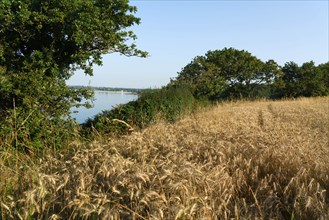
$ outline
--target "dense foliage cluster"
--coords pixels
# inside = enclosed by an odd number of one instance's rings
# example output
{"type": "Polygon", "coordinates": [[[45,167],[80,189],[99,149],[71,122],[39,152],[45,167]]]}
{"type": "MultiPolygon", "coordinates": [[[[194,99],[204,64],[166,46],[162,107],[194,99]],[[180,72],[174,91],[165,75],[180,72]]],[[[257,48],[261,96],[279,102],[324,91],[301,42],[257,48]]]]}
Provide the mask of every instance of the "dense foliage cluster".
{"type": "MultiPolygon", "coordinates": [[[[113,1],[109,0],[52,0],[48,1],[32,0],[5,0],[0,2],[0,123],[0,136],[10,145],[24,149],[32,147],[41,148],[48,146],[58,147],[76,133],[74,121],[70,117],[71,106],[89,105],[80,101],[91,99],[94,94],[86,87],[67,87],[66,82],[78,68],[84,70],[85,74],[92,75],[93,64],[102,65],[101,54],[116,52],[126,55],[146,57],[147,53],[139,50],[133,42],[136,38],[135,33],[126,29],[139,23],[140,19],[135,17],[136,7],[130,6],[128,0],[113,1]]],[[[185,113],[191,112],[196,103],[229,99],[281,98],[305,96],[323,96],[329,94],[329,63],[316,66],[314,62],[309,62],[299,66],[293,62],[286,63],[282,68],[274,60],[262,61],[247,51],[230,48],[219,50],[209,51],[203,56],[197,56],[179,72],[177,78],[173,80],[164,88],[147,92],[142,92],[138,100],[117,107],[110,111],[106,111],[87,121],[83,127],[84,132],[94,129],[100,132],[126,131],[129,127],[142,128],[159,118],[172,122],[185,113]]]]}
{"type": "Polygon", "coordinates": [[[329,94],[329,62],[316,66],[314,62],[311,61],[303,64],[300,66],[293,62],[288,62],[281,68],[282,74],[276,78],[274,90],[274,95],[279,98],[290,97],[304,97],[325,96],[329,94]]]}
{"type": "Polygon", "coordinates": [[[179,88],[169,87],[160,89],[147,91],[140,94],[139,98],[126,104],[120,105],[109,111],[104,111],[96,116],[92,119],[87,120],[87,122],[83,124],[83,131],[86,132],[93,131],[89,128],[93,128],[102,133],[120,133],[129,131],[132,127],[137,128],[143,128],[160,119],[165,120],[172,123],[182,116],[192,112],[194,108],[195,100],[191,92],[186,88],[179,88]]]}
{"type": "Polygon", "coordinates": [[[296,97],[303,96],[307,97],[314,96],[323,96],[329,94],[329,63],[323,64],[316,66],[314,62],[309,62],[299,66],[293,62],[288,62],[282,68],[273,60],[264,62],[254,56],[245,50],[239,50],[232,48],[225,48],[221,50],[208,51],[205,55],[196,57],[178,73],[178,77],[171,81],[171,85],[181,85],[188,86],[196,97],[201,97],[212,100],[231,99],[237,99],[242,98],[246,99],[265,98],[275,98],[296,97]]]}
{"type": "Polygon", "coordinates": [[[173,80],[165,87],[161,89],[147,92],[142,94],[138,100],[102,113],[98,115],[84,124],[85,129],[93,127],[100,131],[106,132],[123,131],[122,124],[113,123],[112,119],[118,119],[123,120],[134,126],[142,128],[149,124],[159,115],[165,116],[162,118],[170,122],[175,121],[177,115],[183,112],[191,112],[191,99],[195,103],[201,103],[226,100],[247,99],[258,99],[262,98],[271,99],[319,96],[324,96],[329,94],[329,62],[316,66],[314,62],[308,62],[300,66],[293,62],[288,62],[282,67],[277,64],[274,60],[262,61],[247,51],[230,48],[225,48],[221,50],[208,51],[205,56],[197,56],[179,72],[177,78],[173,80]]]}
{"type": "Polygon", "coordinates": [[[93,64],[102,65],[101,54],[116,52],[129,56],[146,56],[145,52],[138,50],[133,42],[136,38],[135,33],[126,29],[139,23],[140,19],[133,15],[137,10],[135,6],[130,6],[128,0],[113,1],[109,0],[52,0],[48,1],[34,0],[2,0],[0,4],[0,101],[1,105],[0,112],[1,131],[6,130],[14,130],[20,133],[21,137],[14,136],[15,143],[25,143],[36,140],[48,139],[48,133],[54,133],[51,128],[55,127],[60,131],[68,128],[61,129],[62,124],[69,125],[69,109],[74,105],[80,105],[83,98],[90,99],[92,96],[92,92],[83,88],[77,89],[68,88],[65,81],[70,78],[75,70],[80,69],[84,70],[85,74],[92,75],[93,64]]]}

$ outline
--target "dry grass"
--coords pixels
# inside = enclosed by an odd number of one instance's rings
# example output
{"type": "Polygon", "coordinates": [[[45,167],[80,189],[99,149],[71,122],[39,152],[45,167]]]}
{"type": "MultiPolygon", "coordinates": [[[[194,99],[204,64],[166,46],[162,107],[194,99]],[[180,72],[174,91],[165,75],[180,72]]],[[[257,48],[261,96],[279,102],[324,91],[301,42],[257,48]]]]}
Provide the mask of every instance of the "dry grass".
{"type": "Polygon", "coordinates": [[[226,103],[183,119],[174,124],[159,123],[139,132],[117,139],[106,137],[99,137],[97,141],[87,144],[76,142],[76,151],[67,155],[45,156],[41,161],[19,161],[7,158],[14,157],[8,150],[8,155],[3,154],[0,163],[1,215],[2,219],[28,219],[32,217],[38,219],[201,219],[329,219],[329,97],[275,102],[270,101],[226,103]],[[14,164],[7,163],[14,160],[14,164]]]}

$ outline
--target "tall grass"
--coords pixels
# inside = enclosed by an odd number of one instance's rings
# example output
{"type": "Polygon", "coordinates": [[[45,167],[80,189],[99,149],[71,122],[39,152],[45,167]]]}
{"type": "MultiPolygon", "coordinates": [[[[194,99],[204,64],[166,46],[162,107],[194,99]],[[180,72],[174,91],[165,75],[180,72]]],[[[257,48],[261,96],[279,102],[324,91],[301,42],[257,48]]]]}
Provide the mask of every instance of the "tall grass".
{"type": "Polygon", "coordinates": [[[228,102],[181,119],[175,123],[160,122],[153,124],[141,131],[117,138],[100,135],[97,140],[87,143],[76,141],[72,144],[74,151],[65,153],[49,154],[38,160],[32,160],[22,157],[16,158],[15,152],[7,151],[1,152],[0,169],[1,202],[0,215],[2,219],[183,219],[329,219],[329,98],[322,98],[302,99],[291,101],[228,102]]]}

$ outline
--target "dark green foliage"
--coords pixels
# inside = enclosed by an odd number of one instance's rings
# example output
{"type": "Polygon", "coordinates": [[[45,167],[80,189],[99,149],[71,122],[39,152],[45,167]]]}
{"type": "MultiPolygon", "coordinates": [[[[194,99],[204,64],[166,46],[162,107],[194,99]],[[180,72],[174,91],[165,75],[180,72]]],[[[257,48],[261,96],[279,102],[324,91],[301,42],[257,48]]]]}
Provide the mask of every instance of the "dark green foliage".
{"type": "Polygon", "coordinates": [[[166,87],[161,89],[153,90],[142,92],[140,96],[136,101],[132,101],[126,104],[117,106],[117,107],[109,111],[104,111],[100,114],[96,115],[93,119],[89,119],[83,126],[83,130],[85,131],[93,127],[99,132],[110,133],[122,133],[129,132],[130,126],[137,128],[143,128],[158,119],[163,119],[169,122],[174,122],[183,115],[190,113],[194,107],[195,101],[193,96],[189,89],[180,87],[166,87]],[[115,120],[116,119],[121,120],[126,123],[115,120]]]}
{"type": "Polygon", "coordinates": [[[25,69],[24,62],[30,62],[36,59],[33,66],[37,69],[44,69],[46,75],[57,74],[59,78],[69,78],[71,68],[80,68],[85,70],[86,74],[92,74],[92,67],[94,63],[101,64],[101,55],[105,53],[118,52],[128,55],[135,55],[146,56],[145,52],[136,49],[135,45],[126,45],[127,40],[136,38],[133,32],[124,29],[140,22],[139,18],[134,17],[131,13],[136,12],[136,7],[130,6],[127,0],[114,1],[110,0],[52,0],[48,1],[32,0],[17,1],[5,0],[0,3],[0,29],[1,54],[2,61],[11,62],[5,66],[20,71],[25,69]]]}
{"type": "Polygon", "coordinates": [[[74,121],[69,119],[64,120],[58,117],[52,118],[46,117],[42,112],[32,111],[28,114],[24,109],[18,108],[10,111],[7,117],[3,118],[0,127],[1,132],[0,137],[3,143],[2,147],[10,147],[12,146],[21,151],[29,153],[35,153],[39,150],[41,150],[45,147],[49,147],[54,149],[58,149],[68,145],[68,141],[73,139],[78,134],[74,131],[76,125],[74,121]]]}
{"type": "Polygon", "coordinates": [[[265,86],[272,82],[275,76],[278,72],[278,66],[272,59],[264,63],[248,52],[243,50],[242,51],[231,48],[225,48],[222,50],[209,51],[203,56],[198,56],[189,64],[183,68],[176,79],[170,83],[174,85],[188,85],[196,97],[203,97],[212,100],[228,99],[247,98],[257,98],[260,96],[269,96],[268,88],[265,86]]]}
{"type": "Polygon", "coordinates": [[[204,56],[198,56],[190,63],[183,68],[176,79],[171,81],[170,85],[183,85],[189,88],[196,98],[201,98],[216,101],[226,99],[249,99],[270,98],[323,96],[329,94],[329,65],[328,63],[315,66],[314,62],[303,63],[302,67],[293,62],[286,63],[283,67],[279,67],[275,61],[271,60],[264,62],[260,60],[248,52],[243,50],[237,50],[233,48],[225,48],[221,50],[208,51],[204,56]]]}
{"type": "MultiPolygon", "coordinates": [[[[141,94],[140,98],[138,101],[138,106],[140,110],[140,114],[145,115],[145,120],[146,124],[153,121],[155,117],[159,116],[164,119],[170,122],[177,120],[180,116],[192,111],[193,103],[193,97],[191,93],[185,88],[180,88],[169,87],[161,89],[147,92],[141,94]]],[[[145,122],[141,121],[140,125],[143,126],[145,122]]]]}
{"type": "MultiPolygon", "coordinates": [[[[10,127],[8,120],[14,119],[24,123],[24,127],[20,127],[19,133],[23,136],[21,144],[26,144],[29,140],[35,147],[45,146],[45,138],[49,132],[51,137],[61,136],[57,142],[61,142],[63,129],[71,128],[72,121],[68,120],[70,107],[80,105],[80,100],[92,98],[92,92],[85,88],[72,89],[66,85],[66,80],[70,78],[75,70],[80,69],[84,70],[85,74],[92,75],[93,64],[102,65],[102,54],[117,52],[129,56],[147,56],[146,52],[138,50],[134,44],[128,44],[128,40],[136,40],[135,34],[127,28],[139,23],[140,19],[132,15],[137,11],[136,7],[129,5],[127,0],[114,1],[110,0],[51,0],[47,1],[35,0],[2,0],[0,6],[0,123],[4,124],[0,134],[4,135],[6,127],[10,127]],[[33,144],[38,142],[43,144],[33,144]]],[[[71,129],[65,133],[74,133],[71,129]]]]}
{"type": "Polygon", "coordinates": [[[275,89],[275,93],[279,98],[288,97],[293,98],[302,96],[305,97],[320,96],[324,96],[329,94],[329,63],[322,64],[316,67],[313,61],[302,64],[304,65],[300,66],[293,62],[289,62],[285,64],[282,68],[282,75],[276,79],[277,85],[275,89]]]}

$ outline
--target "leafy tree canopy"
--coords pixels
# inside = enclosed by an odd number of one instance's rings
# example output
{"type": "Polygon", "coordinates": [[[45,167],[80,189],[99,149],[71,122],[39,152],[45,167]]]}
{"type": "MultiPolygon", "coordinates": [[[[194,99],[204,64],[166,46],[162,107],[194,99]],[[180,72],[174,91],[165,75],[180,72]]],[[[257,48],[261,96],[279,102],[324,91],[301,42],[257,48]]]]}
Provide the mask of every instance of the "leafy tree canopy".
{"type": "Polygon", "coordinates": [[[0,101],[1,105],[0,118],[4,118],[11,109],[16,108],[17,113],[21,112],[21,116],[32,120],[33,116],[42,115],[44,120],[51,120],[55,118],[63,118],[63,114],[68,116],[70,107],[85,98],[91,98],[91,92],[84,89],[73,90],[68,88],[65,81],[70,78],[75,70],[82,69],[87,75],[93,75],[92,68],[94,64],[102,65],[102,54],[117,52],[124,55],[146,57],[147,53],[137,49],[134,43],[136,35],[127,28],[140,23],[140,19],[134,16],[137,8],[130,5],[128,0],[46,0],[1,0],[0,5],[0,101]]]}
{"type": "Polygon", "coordinates": [[[323,96],[329,94],[329,62],[316,66],[313,61],[304,63],[300,66],[293,62],[288,62],[281,68],[274,60],[262,61],[247,51],[230,48],[223,48],[225,49],[209,51],[203,56],[197,56],[179,72],[177,78],[171,81],[170,86],[186,86],[190,88],[196,97],[214,100],[232,98],[272,98],[295,97],[303,96],[307,97],[314,96],[323,96]]]}
{"type": "Polygon", "coordinates": [[[76,68],[82,68],[88,74],[92,74],[92,63],[101,64],[101,54],[115,52],[119,52],[126,55],[146,56],[146,53],[136,49],[135,44],[127,45],[127,41],[131,39],[135,40],[136,37],[132,31],[125,30],[126,28],[139,23],[140,19],[133,16],[132,13],[136,12],[136,7],[130,6],[126,0],[117,1],[107,0],[51,0],[47,1],[37,0],[5,0],[0,3],[0,38],[2,47],[1,50],[1,65],[12,68],[19,71],[24,67],[24,62],[39,61],[37,63],[49,66],[45,72],[51,75],[51,67],[61,71],[58,77],[67,79],[70,75],[68,70],[73,70],[76,68]]]}
{"type": "Polygon", "coordinates": [[[178,73],[178,77],[171,84],[182,84],[189,85],[197,96],[203,96],[212,99],[216,99],[228,97],[248,97],[255,96],[254,90],[260,86],[273,81],[275,75],[279,74],[278,65],[272,60],[264,62],[254,56],[245,50],[239,50],[232,48],[225,48],[221,50],[208,51],[204,56],[199,56],[193,59],[193,61],[183,68],[181,72],[178,73]]]}
{"type": "Polygon", "coordinates": [[[300,66],[294,62],[287,62],[282,68],[282,75],[276,78],[276,84],[277,82],[276,91],[278,97],[297,97],[302,96],[306,97],[317,96],[323,96],[329,94],[329,62],[316,66],[314,61],[304,63],[300,66]]]}

